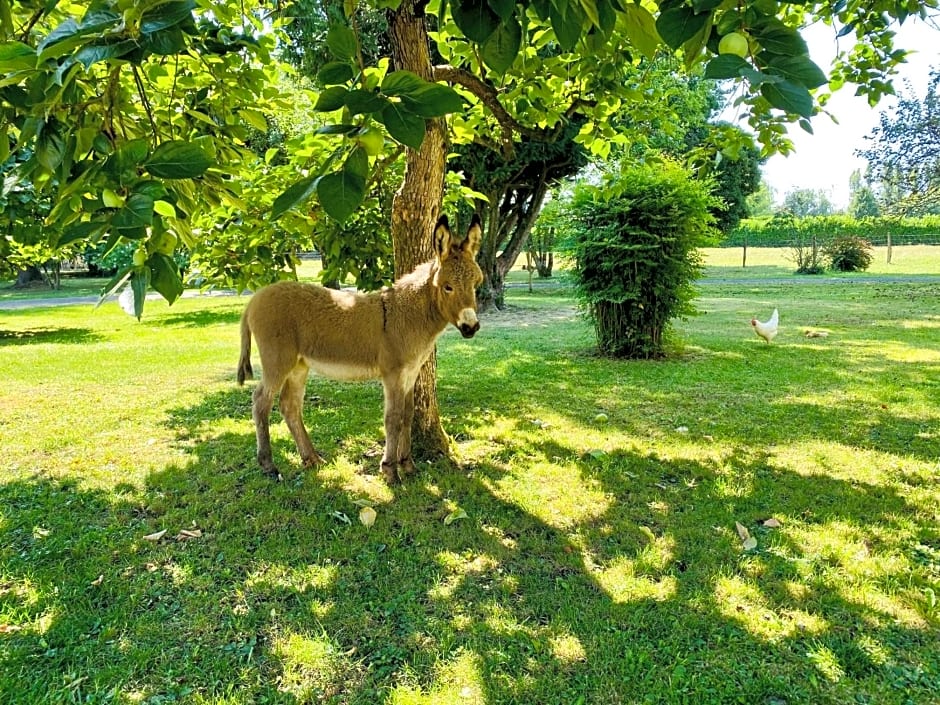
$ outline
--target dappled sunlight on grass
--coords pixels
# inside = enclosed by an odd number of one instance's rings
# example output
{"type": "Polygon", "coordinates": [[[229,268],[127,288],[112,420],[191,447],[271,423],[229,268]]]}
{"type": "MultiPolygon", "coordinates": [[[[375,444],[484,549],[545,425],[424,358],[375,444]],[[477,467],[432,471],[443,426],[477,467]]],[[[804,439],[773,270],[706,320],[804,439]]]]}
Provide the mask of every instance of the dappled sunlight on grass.
{"type": "Polygon", "coordinates": [[[490,486],[491,492],[516,504],[528,513],[550,526],[560,529],[566,529],[604,514],[608,509],[611,499],[596,483],[581,477],[576,467],[564,463],[541,461],[530,464],[525,470],[524,476],[517,476],[510,471],[490,486]]]}
{"type": "Polygon", "coordinates": [[[335,694],[348,676],[348,670],[341,665],[342,656],[337,647],[326,635],[310,636],[287,631],[275,637],[271,651],[281,660],[282,668],[278,686],[279,691],[290,695],[300,701],[313,701],[335,694]]]}
{"type": "Polygon", "coordinates": [[[639,602],[649,600],[660,602],[675,598],[678,590],[678,581],[675,576],[667,575],[658,577],[645,574],[638,574],[638,562],[621,555],[602,568],[588,566],[598,583],[599,587],[605,591],[613,602],[618,603],[639,602]]]}
{"type": "Polygon", "coordinates": [[[387,701],[389,705],[436,705],[447,703],[473,705],[483,705],[491,702],[486,696],[487,689],[484,681],[482,659],[472,652],[464,650],[459,652],[453,657],[436,665],[429,684],[423,687],[418,683],[398,686],[392,690],[387,701]]]}
{"type": "Polygon", "coordinates": [[[736,622],[760,640],[773,643],[799,635],[823,633],[829,626],[826,621],[815,615],[800,609],[773,604],[760,588],[752,582],[737,576],[724,576],[718,578],[715,583],[713,600],[718,611],[727,618],[736,622]]]}

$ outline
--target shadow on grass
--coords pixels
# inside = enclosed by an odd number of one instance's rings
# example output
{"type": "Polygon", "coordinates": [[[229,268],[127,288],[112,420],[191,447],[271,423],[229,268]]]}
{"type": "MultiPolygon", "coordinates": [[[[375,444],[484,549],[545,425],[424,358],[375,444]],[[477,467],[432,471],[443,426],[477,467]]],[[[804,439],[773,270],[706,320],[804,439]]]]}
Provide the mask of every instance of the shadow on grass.
{"type": "Polygon", "coordinates": [[[273,482],[255,469],[251,434],[211,431],[193,420],[207,413],[218,423],[244,414],[243,389],[178,412],[180,440],[191,444],[191,462],[154,472],[144,487],[113,495],[47,479],[0,483],[1,613],[8,627],[0,635],[6,677],[0,680],[2,702],[39,703],[115,695],[147,701],[226,698],[232,702],[389,703],[393,690],[429,702],[540,703],[696,702],[719,703],[927,702],[940,683],[935,614],[898,596],[905,582],[917,581],[894,545],[880,546],[874,538],[897,529],[918,510],[895,490],[775,468],[759,451],[740,450],[713,462],[671,461],[618,447],[597,459],[554,440],[509,442],[498,458],[469,467],[438,462],[392,493],[395,501],[371,498],[379,517],[370,530],[355,520],[362,488],[374,480],[331,472],[288,472],[286,482],[273,482]],[[856,531],[886,585],[853,592],[846,578],[852,559],[824,546],[810,548],[800,532],[856,531]],[[757,550],[744,551],[733,527],[740,521],[758,538],[757,550]],[[780,530],[763,528],[762,520],[771,516],[799,517],[780,530]],[[520,455],[532,456],[522,471],[509,462],[520,455]],[[444,522],[458,506],[467,518],[444,522]],[[164,528],[168,533],[155,541],[144,538],[164,528]],[[728,487],[729,472],[745,489],[728,487]]]}
{"type": "Polygon", "coordinates": [[[211,326],[236,324],[240,319],[244,304],[232,305],[220,308],[204,309],[178,313],[174,312],[164,314],[155,319],[156,324],[168,327],[195,328],[202,328],[211,326]]]}
{"type": "Polygon", "coordinates": [[[6,330],[0,329],[0,346],[7,346],[41,344],[85,344],[100,341],[103,336],[85,328],[79,328],[69,327],[67,328],[43,328],[20,330],[6,330]]]}

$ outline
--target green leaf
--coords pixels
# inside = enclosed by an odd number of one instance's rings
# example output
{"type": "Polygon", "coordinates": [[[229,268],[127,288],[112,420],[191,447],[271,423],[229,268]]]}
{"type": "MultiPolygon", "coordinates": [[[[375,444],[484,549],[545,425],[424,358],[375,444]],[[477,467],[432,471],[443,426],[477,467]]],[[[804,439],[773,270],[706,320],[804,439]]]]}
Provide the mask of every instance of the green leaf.
{"type": "Polygon", "coordinates": [[[331,112],[341,108],[345,105],[345,100],[348,90],[342,86],[332,86],[321,92],[314,107],[314,111],[331,112]]]}
{"type": "Polygon", "coordinates": [[[55,125],[47,123],[36,138],[35,156],[41,165],[50,172],[54,172],[64,158],[66,145],[64,139],[55,125]]]}
{"type": "Polygon", "coordinates": [[[565,12],[558,11],[555,3],[551,3],[549,12],[551,24],[557,40],[565,51],[573,51],[581,37],[584,18],[580,13],[580,9],[571,4],[565,5],[565,12]]]}
{"type": "Polygon", "coordinates": [[[275,199],[271,209],[271,219],[275,220],[292,208],[309,198],[316,189],[318,178],[317,176],[308,176],[296,182],[289,187],[275,199]]]}
{"type": "Polygon", "coordinates": [[[320,70],[317,75],[317,80],[320,85],[326,86],[346,83],[354,77],[354,69],[348,62],[338,61],[326,63],[320,70]]]}
{"type": "MultiPolygon", "coordinates": [[[[769,73],[780,75],[789,80],[811,89],[824,85],[829,81],[826,75],[807,55],[794,55],[792,56],[769,56],[765,70],[769,73]]],[[[766,56],[762,53],[761,59],[766,56]]]]}
{"type": "Polygon", "coordinates": [[[327,34],[326,41],[327,46],[334,57],[341,61],[351,61],[357,58],[358,50],[358,45],[356,35],[350,28],[340,24],[334,24],[330,28],[327,34]]]}
{"type": "Polygon", "coordinates": [[[205,152],[200,146],[189,142],[179,141],[171,141],[160,144],[144,164],[151,175],[162,178],[175,179],[193,178],[201,175],[213,164],[205,152]]]}
{"type": "Polygon", "coordinates": [[[154,199],[145,194],[136,193],[129,197],[122,208],[115,212],[111,220],[111,226],[117,230],[121,230],[121,234],[132,239],[138,239],[137,235],[141,229],[148,227],[153,223],[154,199]],[[132,231],[132,235],[123,231],[132,231]]]}
{"type": "Polygon", "coordinates": [[[662,12],[656,20],[656,28],[660,36],[667,45],[674,49],[678,49],[687,41],[692,38],[704,28],[710,16],[709,12],[696,13],[692,8],[684,6],[670,8],[662,12]]]}
{"type": "Polygon", "coordinates": [[[482,58],[489,67],[500,74],[505,73],[513,64],[521,46],[522,36],[522,28],[513,16],[500,24],[498,28],[481,47],[482,58]]]}
{"type": "Polygon", "coordinates": [[[171,203],[161,200],[154,200],[154,212],[164,217],[176,218],[177,214],[175,208],[171,203]]]}
{"type": "Polygon", "coordinates": [[[388,104],[388,99],[381,95],[374,92],[362,89],[349,90],[345,97],[344,103],[352,115],[371,113],[381,110],[384,106],[388,104]]]}
{"type": "Polygon", "coordinates": [[[345,169],[341,171],[326,175],[319,179],[317,186],[317,195],[322,206],[330,217],[339,222],[345,221],[360,205],[365,195],[365,181],[355,174],[345,169]]]}
{"type": "Polygon", "coordinates": [[[159,4],[143,13],[140,22],[140,33],[148,34],[181,24],[188,20],[192,20],[192,12],[196,7],[194,0],[174,0],[159,4]]]}
{"type": "Polygon", "coordinates": [[[814,108],[813,100],[807,88],[785,80],[775,83],[766,83],[761,86],[761,94],[772,106],[788,113],[800,115],[801,117],[808,118],[812,116],[814,108]]]}
{"type": "Polygon", "coordinates": [[[737,78],[743,75],[743,71],[750,67],[747,61],[741,57],[733,54],[724,54],[715,57],[708,62],[704,73],[704,77],[710,79],[730,79],[737,78]]]}
{"type": "Polygon", "coordinates": [[[150,270],[147,266],[134,269],[130,282],[134,296],[134,314],[139,321],[141,318],[150,281],[150,270]]]}
{"type": "Polygon", "coordinates": [[[765,52],[785,56],[804,55],[808,53],[808,46],[797,30],[788,26],[775,18],[769,18],[758,26],[751,27],[751,33],[765,52]]]}
{"type": "Polygon", "coordinates": [[[416,150],[420,149],[426,131],[426,127],[424,119],[406,110],[399,104],[389,104],[380,115],[381,120],[393,138],[403,144],[416,150]]]}
{"type": "Polygon", "coordinates": [[[174,303],[183,291],[183,283],[179,271],[179,267],[171,256],[161,253],[153,253],[148,260],[151,272],[151,286],[166,299],[169,304],[174,303]]]}
{"type": "Polygon", "coordinates": [[[635,47],[647,58],[653,60],[660,44],[660,38],[656,28],[655,19],[649,11],[640,5],[631,3],[626,6],[625,12],[626,16],[625,29],[631,44],[635,47]]]}
{"type": "Polygon", "coordinates": [[[464,102],[460,95],[452,88],[443,84],[433,83],[426,83],[424,90],[402,97],[402,103],[408,111],[424,118],[434,118],[462,111],[464,107],[464,102]]]}
{"type": "Polygon", "coordinates": [[[367,180],[369,173],[369,160],[367,152],[361,147],[355,147],[347,158],[344,164],[343,170],[361,179],[363,183],[367,180]]]}
{"type": "Polygon", "coordinates": [[[76,241],[87,240],[95,241],[107,229],[108,223],[100,221],[87,221],[83,222],[76,222],[64,228],[56,243],[56,247],[62,247],[76,241]]]}
{"type": "Polygon", "coordinates": [[[314,134],[322,134],[326,135],[343,134],[343,135],[350,134],[358,130],[360,126],[353,124],[327,124],[315,129],[314,134]]]}
{"type": "Polygon", "coordinates": [[[37,63],[37,54],[35,50],[26,44],[15,41],[0,44],[0,71],[5,73],[35,68],[37,63]]]}
{"type": "Polygon", "coordinates": [[[186,43],[183,32],[180,27],[174,26],[160,31],[142,35],[140,41],[142,50],[152,53],[159,56],[171,56],[182,52],[186,47],[186,43]]]}
{"type": "Polygon", "coordinates": [[[389,96],[413,95],[425,89],[429,83],[412,72],[404,70],[400,70],[387,74],[382,83],[381,88],[382,93],[389,96]]]}
{"type": "Polygon", "coordinates": [[[80,62],[86,70],[95,63],[114,58],[122,57],[138,48],[138,43],[132,40],[124,40],[122,41],[112,41],[107,43],[103,42],[85,45],[71,56],[75,61],[80,62]]]}
{"type": "Polygon", "coordinates": [[[500,24],[501,18],[490,6],[487,0],[453,0],[451,7],[454,20],[461,32],[470,40],[482,44],[496,31],[500,24]]]}
{"type": "Polygon", "coordinates": [[[268,124],[264,113],[258,110],[245,108],[238,111],[238,115],[247,123],[252,127],[260,132],[265,133],[268,131],[268,124]]]}
{"type": "Polygon", "coordinates": [[[488,0],[488,4],[493,11],[501,18],[505,21],[505,20],[513,15],[515,11],[516,0],[488,0]]]}

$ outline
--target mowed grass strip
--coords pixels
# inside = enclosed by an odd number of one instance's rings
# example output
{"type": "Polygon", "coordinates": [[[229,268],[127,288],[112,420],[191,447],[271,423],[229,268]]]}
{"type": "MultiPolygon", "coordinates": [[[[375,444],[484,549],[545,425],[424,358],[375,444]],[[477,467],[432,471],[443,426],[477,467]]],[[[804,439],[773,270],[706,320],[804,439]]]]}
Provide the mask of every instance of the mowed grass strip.
{"type": "Polygon", "coordinates": [[[511,289],[508,311],[486,317],[475,340],[447,332],[439,345],[439,397],[447,428],[453,436],[455,462],[423,463],[416,479],[390,490],[380,479],[381,389],[378,383],[342,384],[312,378],[305,418],[315,442],[331,461],[318,471],[304,471],[284,424],[272,428],[283,483],[269,481],[255,466],[249,389],[234,385],[241,298],[185,299],[170,307],[150,302],[141,324],[110,304],[0,313],[0,702],[385,703],[931,703],[940,694],[940,308],[940,286],[934,282],[792,285],[746,280],[702,286],[701,315],[677,325],[669,359],[652,362],[609,361],[593,355],[592,334],[566,288],[511,289]],[[747,321],[780,308],[781,333],[771,346],[754,336],[747,321]],[[378,513],[371,529],[357,519],[364,504],[378,513]],[[805,338],[804,330],[825,330],[826,338],[805,338]]]}

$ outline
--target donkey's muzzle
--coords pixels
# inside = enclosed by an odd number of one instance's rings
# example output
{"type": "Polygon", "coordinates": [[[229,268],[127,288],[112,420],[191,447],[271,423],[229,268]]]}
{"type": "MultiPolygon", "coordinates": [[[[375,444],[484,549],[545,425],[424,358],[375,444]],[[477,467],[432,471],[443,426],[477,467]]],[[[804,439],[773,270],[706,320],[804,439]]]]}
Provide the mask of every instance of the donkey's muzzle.
{"type": "Polygon", "coordinates": [[[460,332],[463,337],[468,339],[473,337],[480,328],[479,322],[476,322],[472,324],[460,324],[458,328],[460,332]]]}
{"type": "Polygon", "coordinates": [[[473,308],[466,308],[461,311],[456,323],[456,326],[464,338],[472,338],[479,329],[480,325],[477,317],[476,312],[473,308]]]}

